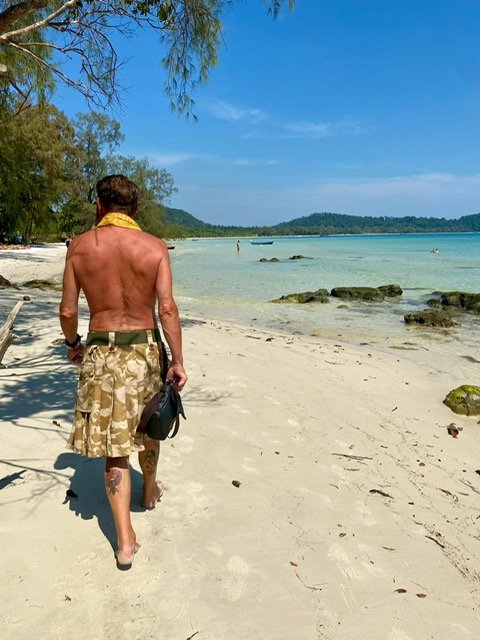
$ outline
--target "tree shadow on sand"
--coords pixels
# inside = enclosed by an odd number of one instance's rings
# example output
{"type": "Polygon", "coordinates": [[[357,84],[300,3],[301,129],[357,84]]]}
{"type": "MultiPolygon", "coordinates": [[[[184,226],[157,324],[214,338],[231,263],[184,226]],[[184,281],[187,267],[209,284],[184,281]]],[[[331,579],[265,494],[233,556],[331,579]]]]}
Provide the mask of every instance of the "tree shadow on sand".
{"type": "MultiPolygon", "coordinates": [[[[0,371],[0,380],[5,383],[0,412],[0,416],[3,420],[8,421],[20,426],[19,421],[33,418],[46,411],[53,411],[56,418],[71,421],[73,414],[73,410],[77,380],[75,368],[54,355],[48,354],[16,362],[15,365],[0,371]]],[[[34,422],[26,428],[36,428],[34,422]]]]}

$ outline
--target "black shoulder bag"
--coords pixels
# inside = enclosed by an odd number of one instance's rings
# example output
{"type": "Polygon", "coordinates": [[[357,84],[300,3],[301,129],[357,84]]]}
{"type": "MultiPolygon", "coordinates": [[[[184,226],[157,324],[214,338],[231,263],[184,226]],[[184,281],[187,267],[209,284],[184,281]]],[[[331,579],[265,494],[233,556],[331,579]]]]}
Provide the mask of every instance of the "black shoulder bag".
{"type": "Polygon", "coordinates": [[[137,432],[145,432],[150,438],[158,440],[164,440],[168,437],[173,438],[178,432],[180,421],[180,415],[186,419],[180,395],[171,382],[166,382],[166,375],[168,368],[168,357],[166,352],[165,345],[161,341],[162,373],[162,378],[163,386],[161,391],[157,392],[144,408],[137,428],[137,432]]]}

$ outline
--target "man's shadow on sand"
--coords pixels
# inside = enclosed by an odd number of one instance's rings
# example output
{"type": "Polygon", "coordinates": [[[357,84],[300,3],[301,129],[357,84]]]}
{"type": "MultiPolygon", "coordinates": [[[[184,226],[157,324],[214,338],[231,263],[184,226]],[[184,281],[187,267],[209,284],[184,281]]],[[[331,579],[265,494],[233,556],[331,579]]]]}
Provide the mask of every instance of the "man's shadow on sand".
{"type": "MultiPolygon", "coordinates": [[[[74,471],[70,481],[70,486],[66,493],[64,504],[68,504],[69,508],[75,515],[87,520],[96,518],[100,529],[115,551],[116,547],[116,533],[113,518],[105,491],[104,476],[104,468],[105,462],[104,458],[89,458],[73,453],[66,452],[59,455],[54,465],[54,469],[61,470],[70,468],[74,471]]],[[[141,506],[143,481],[143,475],[135,469],[130,467],[132,487],[131,511],[144,512],[145,508],[141,506]]]]}

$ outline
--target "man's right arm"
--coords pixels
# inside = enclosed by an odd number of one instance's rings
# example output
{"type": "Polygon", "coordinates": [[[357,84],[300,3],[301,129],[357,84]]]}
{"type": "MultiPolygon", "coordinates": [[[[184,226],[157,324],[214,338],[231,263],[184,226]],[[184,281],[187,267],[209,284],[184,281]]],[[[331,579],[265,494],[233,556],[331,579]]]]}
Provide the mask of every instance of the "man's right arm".
{"type": "Polygon", "coordinates": [[[167,373],[166,379],[175,382],[180,392],[187,382],[187,376],[183,364],[182,341],[182,334],[178,309],[173,297],[172,282],[172,275],[169,260],[168,251],[164,245],[163,254],[159,264],[156,282],[156,290],[158,302],[158,313],[164,336],[170,349],[171,357],[171,364],[167,373]]]}
{"type": "MultiPolygon", "coordinates": [[[[77,337],[78,321],[78,301],[80,290],[80,284],[77,278],[74,270],[72,257],[74,249],[73,240],[68,249],[63,276],[62,298],[60,303],[59,314],[61,327],[67,342],[73,345],[76,341],[77,337]]],[[[82,358],[83,346],[79,343],[76,347],[68,349],[67,357],[69,361],[78,364],[82,358]]]]}

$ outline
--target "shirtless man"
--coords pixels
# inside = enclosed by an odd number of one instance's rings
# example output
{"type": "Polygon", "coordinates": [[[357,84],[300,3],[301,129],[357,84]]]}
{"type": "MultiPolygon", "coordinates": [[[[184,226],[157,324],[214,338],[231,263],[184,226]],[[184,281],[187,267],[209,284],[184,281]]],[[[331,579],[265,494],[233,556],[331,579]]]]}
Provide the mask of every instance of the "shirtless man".
{"type": "Polygon", "coordinates": [[[80,371],[74,422],[68,444],[74,451],[89,457],[105,457],[105,485],[117,532],[116,565],[121,569],[131,568],[133,557],[139,548],[130,518],[131,485],[128,455],[133,451],[139,451],[139,461],[143,475],[143,506],[148,509],[154,508],[161,495],[162,488],[155,482],[159,453],[159,442],[136,432],[143,407],[161,387],[161,368],[158,343],[160,339],[154,303],[158,300],[158,317],[171,354],[171,362],[165,378],[174,382],[178,390],[182,390],[188,380],[183,365],[181,330],[178,311],[172,292],[172,279],[167,248],[162,240],[143,232],[133,219],[138,207],[138,187],[124,176],[115,175],[104,178],[97,183],[97,226],[72,240],[68,248],[63,281],[63,294],[60,306],[60,321],[68,350],[67,359],[78,365],[80,371]],[[89,333],[84,347],[78,334],[78,304],[80,289],[84,292],[90,311],[89,333]]]}

